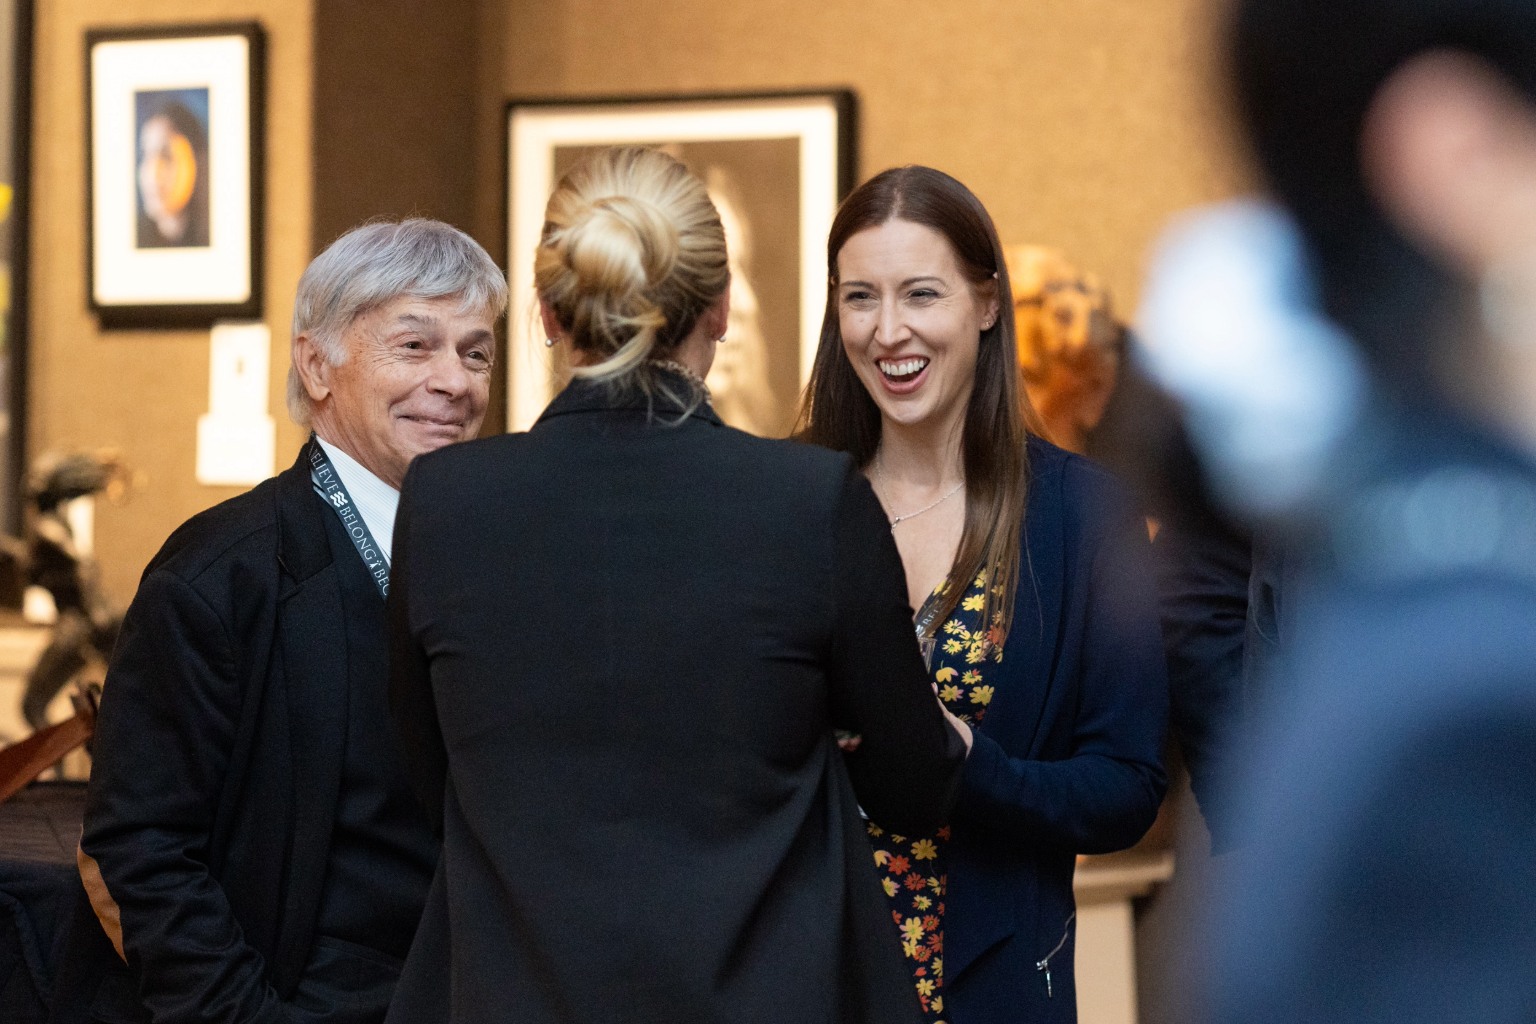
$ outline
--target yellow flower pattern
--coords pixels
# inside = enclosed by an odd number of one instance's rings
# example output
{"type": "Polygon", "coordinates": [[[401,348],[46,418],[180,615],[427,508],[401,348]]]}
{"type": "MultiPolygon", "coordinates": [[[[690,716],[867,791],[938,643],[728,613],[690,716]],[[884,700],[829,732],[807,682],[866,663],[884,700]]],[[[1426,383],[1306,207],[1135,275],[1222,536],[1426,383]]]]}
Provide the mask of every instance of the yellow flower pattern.
{"type": "MultiPolygon", "coordinates": [[[[947,826],[931,837],[910,837],[888,833],[870,821],[867,828],[881,885],[890,902],[894,925],[899,931],[903,951],[912,967],[917,994],[928,1024],[943,1024],[943,919],[947,884],[945,845],[950,835],[947,826]]],[[[982,722],[994,698],[994,687],[983,683],[986,666],[1002,661],[1002,651],[993,644],[980,619],[987,587],[986,573],[979,574],[954,614],[938,631],[939,642],[934,656],[933,677],[939,688],[939,697],[953,714],[976,726],[982,722]]],[[[992,626],[998,627],[1000,617],[994,614],[992,626]]],[[[942,583],[930,601],[945,589],[942,583]]]]}

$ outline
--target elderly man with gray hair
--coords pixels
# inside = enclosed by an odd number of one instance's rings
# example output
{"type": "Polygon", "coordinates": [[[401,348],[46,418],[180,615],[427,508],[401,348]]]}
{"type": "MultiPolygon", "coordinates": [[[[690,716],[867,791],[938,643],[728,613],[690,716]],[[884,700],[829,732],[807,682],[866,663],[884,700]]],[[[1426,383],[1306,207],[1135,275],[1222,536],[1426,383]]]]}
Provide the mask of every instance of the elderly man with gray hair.
{"type": "Polygon", "coordinates": [[[377,1022],[383,1017],[434,871],[437,845],[398,762],[386,709],[387,658],[385,601],[397,490],[413,456],[477,435],[485,409],[495,351],[494,322],[506,309],[506,281],[482,248],[459,230],[431,220],[368,224],[343,236],[312,262],[300,281],[295,304],[289,401],[294,417],[314,430],[292,469],[191,519],[176,531],[148,567],[126,618],[105,686],[79,862],[95,921],[78,930],[67,974],[77,982],[56,999],[56,1019],[175,1022],[377,1022]]]}

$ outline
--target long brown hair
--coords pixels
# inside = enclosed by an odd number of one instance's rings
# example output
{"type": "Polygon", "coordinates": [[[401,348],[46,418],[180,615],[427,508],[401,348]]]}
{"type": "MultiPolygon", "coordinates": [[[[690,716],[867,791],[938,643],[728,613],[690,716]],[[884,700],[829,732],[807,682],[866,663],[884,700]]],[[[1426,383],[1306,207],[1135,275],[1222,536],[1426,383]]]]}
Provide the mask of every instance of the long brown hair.
{"type": "Polygon", "coordinates": [[[861,467],[868,467],[879,446],[882,428],[879,409],[858,378],[842,347],[837,297],[837,257],[850,236],[896,218],[928,227],[942,235],[953,248],[963,272],[975,287],[995,283],[999,299],[997,320],[981,333],[972,393],[966,409],[961,439],[962,471],[967,490],[963,533],[931,629],[945,623],[979,573],[988,574],[981,621],[990,641],[1000,650],[1011,623],[1021,557],[1021,531],[1027,500],[1026,432],[1017,382],[1015,328],[1007,268],[994,224],[979,200],[962,183],[938,170],[916,165],[885,170],[856,189],[838,209],[827,244],[828,292],[819,345],[797,424],[799,439],[852,454],[861,467]]]}

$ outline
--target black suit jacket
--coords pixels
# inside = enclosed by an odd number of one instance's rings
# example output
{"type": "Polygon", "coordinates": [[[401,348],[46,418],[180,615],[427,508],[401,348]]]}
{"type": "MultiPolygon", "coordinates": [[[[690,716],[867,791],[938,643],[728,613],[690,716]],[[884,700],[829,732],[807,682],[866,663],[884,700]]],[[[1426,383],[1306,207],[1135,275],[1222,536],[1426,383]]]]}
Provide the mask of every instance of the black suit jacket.
{"type": "Polygon", "coordinates": [[[105,683],[81,850],[82,873],[97,913],[120,913],[121,960],[112,953],[100,929],[82,929],[61,979],[57,1013],[59,1020],[307,1021],[293,1003],[310,963],[340,785],[348,709],[348,673],[376,660],[384,638],[383,601],[357,601],[358,589],[373,585],[326,504],[313,490],[303,454],[295,466],[249,492],[195,516],[176,531],[149,565],[130,609],[105,683]]]}
{"type": "Polygon", "coordinates": [[[1231,847],[1230,814],[1224,800],[1235,760],[1243,754],[1242,734],[1250,691],[1248,666],[1261,660],[1256,645],[1274,643],[1273,633],[1260,631],[1277,617],[1257,618],[1256,610],[1278,607],[1279,586],[1264,587],[1251,538],[1211,516],[1195,522],[1175,517],[1162,524],[1153,544],[1159,576],[1162,619],[1169,671],[1170,722],[1190,777],[1190,784],[1210,833],[1213,852],[1223,852],[1231,847]]]}
{"type": "Polygon", "coordinates": [[[848,456],[725,428],[707,405],[683,417],[663,400],[611,397],[605,387],[578,382],[561,394],[529,433],[488,439],[419,459],[407,477],[397,522],[391,597],[394,710],[416,770],[444,825],[444,857],[390,1017],[391,1021],[740,1022],[914,1021],[918,1010],[853,799],[875,819],[909,832],[937,826],[947,811],[961,765],[959,741],[943,722],[919,655],[890,524],[848,456]],[[863,745],[845,762],[832,737],[834,726],[861,732],[863,745]]]}

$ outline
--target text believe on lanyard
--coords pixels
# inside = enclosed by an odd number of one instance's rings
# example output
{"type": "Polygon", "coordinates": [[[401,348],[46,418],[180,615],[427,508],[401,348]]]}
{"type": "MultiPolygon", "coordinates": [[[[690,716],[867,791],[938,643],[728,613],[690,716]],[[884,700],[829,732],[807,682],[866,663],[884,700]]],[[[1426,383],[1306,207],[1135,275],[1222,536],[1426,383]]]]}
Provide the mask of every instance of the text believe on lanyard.
{"type": "Polygon", "coordinates": [[[340,520],[347,535],[355,547],[375,582],[381,595],[387,598],[389,586],[389,564],[378,547],[369,529],[342,484],[339,475],[317,439],[311,434],[309,445],[309,457],[312,481],[316,489],[326,500],[340,520]]]}

